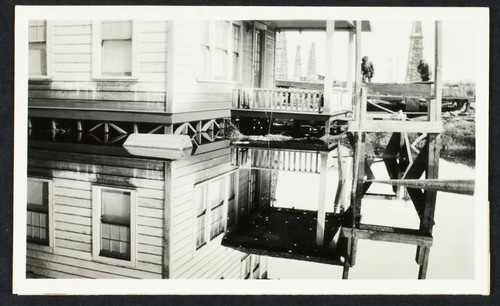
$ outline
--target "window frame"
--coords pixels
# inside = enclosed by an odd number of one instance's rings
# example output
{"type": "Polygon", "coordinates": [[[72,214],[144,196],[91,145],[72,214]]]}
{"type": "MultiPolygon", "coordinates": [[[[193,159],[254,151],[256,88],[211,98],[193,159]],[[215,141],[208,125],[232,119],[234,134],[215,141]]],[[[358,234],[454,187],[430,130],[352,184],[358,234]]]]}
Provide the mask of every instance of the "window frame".
{"type": "MultiPolygon", "coordinates": [[[[193,230],[194,241],[193,246],[195,252],[205,249],[204,246],[209,245],[212,241],[216,241],[222,239],[222,235],[228,230],[228,224],[227,219],[228,215],[229,193],[228,194],[231,174],[235,174],[233,178],[235,186],[234,200],[236,204],[235,211],[235,216],[237,211],[238,195],[238,170],[236,169],[208,179],[195,184],[194,187],[193,194],[196,194],[198,188],[204,188],[203,200],[205,201],[204,225],[205,225],[203,233],[204,238],[204,243],[198,246],[197,244],[198,238],[198,219],[196,197],[193,200],[194,204],[193,230]],[[210,199],[211,183],[219,179],[223,179],[223,195],[222,214],[223,230],[212,237],[212,226],[211,222],[212,218],[212,210],[220,206],[211,207],[210,199]]],[[[236,223],[237,219],[235,217],[235,222],[230,226],[233,227],[236,223]]]]}
{"type": "Polygon", "coordinates": [[[138,76],[138,40],[139,42],[138,33],[138,22],[134,20],[93,20],[92,25],[92,79],[97,80],[120,81],[137,80],[138,76]],[[122,76],[102,75],[102,49],[101,26],[103,21],[116,21],[114,22],[130,21],[132,26],[131,49],[131,76],[122,76]]]}
{"type": "MultiPolygon", "coordinates": [[[[54,240],[54,181],[51,179],[40,177],[32,176],[28,176],[27,179],[26,186],[28,186],[28,181],[30,180],[48,183],[48,196],[47,211],[47,225],[48,245],[46,244],[39,243],[32,241],[28,241],[27,236],[27,232],[25,236],[27,244],[34,245],[44,248],[46,248],[53,251],[55,238],[54,240]]],[[[26,214],[28,211],[28,204],[26,201],[26,214]]]]}
{"type": "MultiPolygon", "coordinates": [[[[197,82],[223,83],[236,84],[242,83],[243,59],[242,60],[243,40],[243,24],[241,21],[229,20],[208,20],[209,32],[209,40],[208,38],[209,46],[209,61],[208,65],[209,69],[207,76],[202,75],[202,70],[197,70],[197,82]],[[226,44],[227,49],[226,60],[227,64],[226,69],[226,74],[225,78],[220,78],[216,76],[214,72],[216,51],[218,49],[216,41],[216,21],[223,21],[228,22],[228,29],[226,35],[226,44]],[[233,50],[233,25],[239,26],[240,39],[239,44],[239,54],[240,60],[237,68],[238,76],[236,80],[232,79],[232,74],[234,67],[232,60],[233,50]]],[[[201,46],[206,46],[202,40],[201,35],[198,36],[198,67],[204,66],[202,62],[201,50],[201,46]]],[[[200,33],[202,24],[200,21],[200,33]]]]}
{"type": "MultiPolygon", "coordinates": [[[[46,62],[46,75],[30,75],[28,69],[28,80],[51,80],[53,75],[52,66],[52,27],[52,21],[48,20],[42,20],[45,21],[45,40],[46,62]]],[[[29,43],[30,45],[29,37],[29,20],[28,23],[28,53],[29,51],[29,43]]],[[[30,21],[36,21],[34,19],[30,21]]],[[[29,60],[29,54],[28,56],[28,62],[29,60]]]]}
{"type": "Polygon", "coordinates": [[[136,245],[137,237],[136,211],[137,199],[137,192],[135,189],[131,189],[119,186],[101,185],[92,185],[92,258],[94,261],[111,264],[124,266],[135,267],[136,265],[136,257],[137,249],[136,245]],[[102,209],[101,198],[102,190],[108,190],[128,192],[130,193],[130,260],[104,256],[100,255],[101,247],[100,248],[101,234],[101,207],[102,209]]]}

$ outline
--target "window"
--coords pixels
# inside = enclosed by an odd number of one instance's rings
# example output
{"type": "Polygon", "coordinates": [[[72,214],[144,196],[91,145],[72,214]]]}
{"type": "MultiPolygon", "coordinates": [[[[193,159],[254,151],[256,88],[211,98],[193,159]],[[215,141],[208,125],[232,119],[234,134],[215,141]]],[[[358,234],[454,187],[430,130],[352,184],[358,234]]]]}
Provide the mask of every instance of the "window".
{"type": "Polygon", "coordinates": [[[99,186],[93,186],[93,254],[95,258],[116,260],[132,262],[135,260],[135,191],[131,190],[99,186]]]}
{"type": "Polygon", "coordinates": [[[47,180],[28,178],[27,191],[27,242],[50,246],[51,244],[49,238],[51,238],[49,225],[51,222],[49,215],[50,207],[52,204],[52,182],[47,180]]]}
{"type": "Polygon", "coordinates": [[[93,58],[94,62],[93,69],[93,77],[125,79],[135,77],[135,46],[134,23],[131,21],[104,21],[100,22],[96,21],[94,24],[94,49],[93,58]]]}
{"type": "Polygon", "coordinates": [[[223,21],[202,21],[200,25],[201,28],[199,64],[199,78],[203,80],[236,81],[240,81],[241,77],[241,47],[242,25],[235,22],[223,21]]]}
{"type": "MultiPolygon", "coordinates": [[[[195,231],[196,239],[195,248],[199,249],[210,241],[217,237],[226,230],[228,224],[228,207],[230,200],[234,216],[236,211],[235,204],[237,200],[237,191],[234,186],[235,176],[234,172],[225,174],[196,185],[195,188],[195,231]]],[[[235,219],[233,215],[232,223],[235,219]]]]}
{"type": "Polygon", "coordinates": [[[29,32],[28,36],[29,46],[29,77],[43,77],[48,75],[47,46],[47,25],[45,20],[30,20],[29,23],[29,32]]]}

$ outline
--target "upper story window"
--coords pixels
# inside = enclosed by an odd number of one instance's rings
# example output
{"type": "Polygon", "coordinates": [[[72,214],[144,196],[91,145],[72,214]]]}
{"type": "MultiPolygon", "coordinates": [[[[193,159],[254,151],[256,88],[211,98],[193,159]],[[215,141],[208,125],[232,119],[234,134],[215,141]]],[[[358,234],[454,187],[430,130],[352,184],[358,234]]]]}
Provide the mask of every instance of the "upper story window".
{"type": "Polygon", "coordinates": [[[47,31],[47,22],[44,20],[30,20],[29,23],[29,31],[28,35],[29,47],[29,77],[48,77],[48,68],[47,31]]]}
{"type": "MultiPolygon", "coordinates": [[[[229,219],[228,207],[230,203],[233,207],[237,201],[235,182],[236,176],[232,173],[222,175],[202,183],[195,186],[195,225],[196,241],[195,246],[197,250],[224,232],[228,225],[228,217],[229,219]]],[[[235,215],[236,208],[232,207],[233,215],[235,215]]],[[[234,216],[231,223],[234,223],[234,216]]]]}
{"type": "Polygon", "coordinates": [[[94,21],[94,39],[93,62],[93,75],[95,78],[122,79],[128,79],[136,77],[136,38],[134,34],[134,21],[94,21]]]}
{"type": "Polygon", "coordinates": [[[240,23],[227,21],[202,21],[200,25],[200,39],[199,70],[198,75],[199,79],[204,80],[231,81],[241,81],[241,71],[242,67],[241,60],[241,47],[242,27],[240,23]]]}
{"type": "Polygon", "coordinates": [[[48,180],[28,178],[27,191],[27,242],[50,246],[49,239],[51,235],[49,225],[52,221],[49,214],[52,204],[52,182],[48,180]]]}
{"type": "Polygon", "coordinates": [[[95,258],[106,261],[120,260],[120,262],[128,262],[133,263],[135,259],[135,191],[124,189],[99,186],[93,186],[93,254],[95,258]]]}

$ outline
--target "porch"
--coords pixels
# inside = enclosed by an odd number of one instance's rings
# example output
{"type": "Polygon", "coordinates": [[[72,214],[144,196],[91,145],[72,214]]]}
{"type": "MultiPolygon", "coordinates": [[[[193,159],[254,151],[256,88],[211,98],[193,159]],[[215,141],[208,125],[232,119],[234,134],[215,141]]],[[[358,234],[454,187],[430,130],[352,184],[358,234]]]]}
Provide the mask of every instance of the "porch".
{"type": "Polygon", "coordinates": [[[238,223],[237,228],[227,233],[222,240],[222,245],[248,253],[292,259],[309,261],[337,265],[344,265],[344,259],[347,248],[347,239],[340,237],[341,225],[344,220],[340,217],[326,213],[324,245],[316,245],[317,214],[313,211],[278,208],[269,208],[268,210],[251,215],[247,220],[238,223]]]}

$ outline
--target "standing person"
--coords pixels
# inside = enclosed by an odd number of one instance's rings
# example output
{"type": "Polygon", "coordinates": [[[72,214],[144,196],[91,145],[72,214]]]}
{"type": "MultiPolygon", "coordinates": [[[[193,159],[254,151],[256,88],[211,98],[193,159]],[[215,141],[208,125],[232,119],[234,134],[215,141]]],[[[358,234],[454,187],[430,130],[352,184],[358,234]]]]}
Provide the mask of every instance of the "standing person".
{"type": "Polygon", "coordinates": [[[362,59],[361,67],[363,82],[371,82],[371,80],[374,74],[374,68],[372,63],[368,58],[367,56],[364,56],[362,59]]]}
{"type": "Polygon", "coordinates": [[[429,67],[427,63],[422,59],[421,59],[417,67],[417,70],[420,75],[422,81],[428,81],[430,80],[430,76],[429,67]]]}

